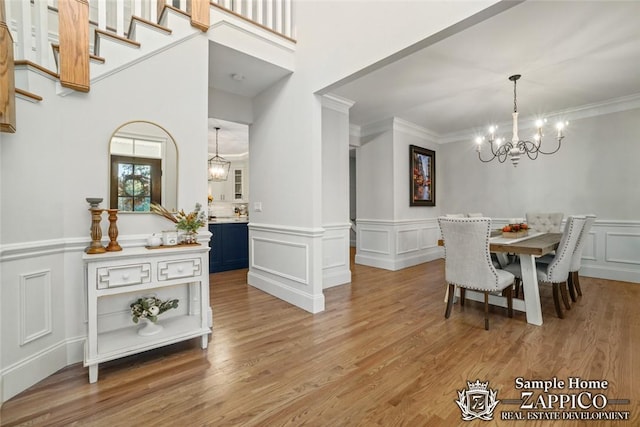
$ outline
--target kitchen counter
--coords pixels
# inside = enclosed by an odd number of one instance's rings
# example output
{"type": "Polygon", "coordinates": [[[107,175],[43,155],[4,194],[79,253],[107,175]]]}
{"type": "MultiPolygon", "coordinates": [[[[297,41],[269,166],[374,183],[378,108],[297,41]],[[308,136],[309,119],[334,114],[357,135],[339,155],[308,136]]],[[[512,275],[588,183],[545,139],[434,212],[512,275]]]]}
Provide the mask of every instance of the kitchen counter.
{"type": "Polygon", "coordinates": [[[249,217],[245,215],[243,216],[219,217],[211,218],[209,220],[209,224],[233,223],[248,223],[249,221],[249,217]]]}

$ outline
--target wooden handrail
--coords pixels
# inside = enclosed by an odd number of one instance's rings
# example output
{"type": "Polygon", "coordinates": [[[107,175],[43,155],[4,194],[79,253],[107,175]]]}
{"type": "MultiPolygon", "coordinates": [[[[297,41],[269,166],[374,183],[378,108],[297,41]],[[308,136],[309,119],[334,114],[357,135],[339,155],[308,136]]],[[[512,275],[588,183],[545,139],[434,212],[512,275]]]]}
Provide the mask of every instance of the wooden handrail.
{"type": "Polygon", "coordinates": [[[168,35],[172,34],[172,30],[168,28],[152,22],[140,17],[136,16],[132,16],[127,34],[131,34],[132,28],[134,24],[134,21],[137,21],[149,26],[153,27],[167,34],[168,35]]]}
{"type": "Polygon", "coordinates": [[[35,94],[19,88],[15,88],[15,93],[32,99],[39,102],[43,100],[44,99],[40,96],[35,94]]]}
{"type": "MultiPolygon", "coordinates": [[[[96,28],[95,33],[95,39],[97,40],[99,36],[104,36],[119,40],[120,41],[129,44],[133,47],[137,47],[138,48],[142,46],[139,42],[117,35],[117,34],[106,31],[101,30],[96,28]]],[[[98,42],[94,42],[95,45],[98,42]]]]}
{"type": "Polygon", "coordinates": [[[14,62],[15,66],[25,66],[34,68],[56,79],[59,79],[59,74],[34,62],[27,60],[15,60],[14,62]]]}

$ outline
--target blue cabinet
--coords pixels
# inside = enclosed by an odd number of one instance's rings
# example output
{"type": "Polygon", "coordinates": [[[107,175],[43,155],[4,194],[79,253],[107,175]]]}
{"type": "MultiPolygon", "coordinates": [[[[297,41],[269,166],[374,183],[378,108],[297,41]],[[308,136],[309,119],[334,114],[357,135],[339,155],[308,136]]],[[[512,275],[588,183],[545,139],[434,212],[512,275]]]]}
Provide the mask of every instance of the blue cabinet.
{"type": "Polygon", "coordinates": [[[209,231],[213,234],[210,241],[209,264],[209,272],[211,273],[237,269],[248,268],[248,228],[247,223],[214,223],[209,225],[209,231]]]}

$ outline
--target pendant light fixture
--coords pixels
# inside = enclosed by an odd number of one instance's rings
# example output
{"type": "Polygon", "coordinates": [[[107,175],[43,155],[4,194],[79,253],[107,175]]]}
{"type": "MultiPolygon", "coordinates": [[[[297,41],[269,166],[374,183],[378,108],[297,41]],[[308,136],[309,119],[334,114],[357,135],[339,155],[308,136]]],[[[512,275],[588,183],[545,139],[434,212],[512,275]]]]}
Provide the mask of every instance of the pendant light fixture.
{"type": "Polygon", "coordinates": [[[563,138],[564,138],[563,131],[568,122],[559,122],[556,124],[557,134],[556,138],[557,142],[557,146],[552,150],[547,152],[542,150],[543,127],[546,120],[542,119],[536,122],[537,131],[533,137],[533,141],[527,140],[520,140],[518,134],[518,118],[516,88],[516,82],[520,79],[521,75],[517,74],[509,77],[509,80],[513,82],[514,88],[514,110],[512,114],[512,119],[513,123],[512,130],[512,138],[510,142],[506,138],[496,137],[496,132],[497,126],[491,126],[487,138],[480,137],[476,138],[477,145],[476,150],[480,161],[487,163],[497,158],[500,163],[504,162],[508,158],[512,161],[513,167],[517,166],[521,156],[526,154],[530,159],[535,160],[539,154],[549,155],[555,153],[560,149],[563,138]],[[487,140],[490,150],[489,158],[485,159],[481,156],[483,144],[487,140]]]}
{"type": "Polygon", "coordinates": [[[218,155],[218,133],[221,127],[215,127],[216,133],[216,149],[215,156],[208,160],[208,168],[209,166],[208,179],[210,181],[225,181],[227,180],[231,162],[226,160],[218,155]]]}

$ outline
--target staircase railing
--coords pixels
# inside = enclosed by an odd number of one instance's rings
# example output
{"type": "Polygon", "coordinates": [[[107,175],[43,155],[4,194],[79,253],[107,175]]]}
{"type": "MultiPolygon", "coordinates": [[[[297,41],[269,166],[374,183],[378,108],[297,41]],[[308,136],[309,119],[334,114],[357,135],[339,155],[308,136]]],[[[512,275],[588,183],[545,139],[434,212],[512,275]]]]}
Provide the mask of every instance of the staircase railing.
{"type": "MultiPolygon", "coordinates": [[[[56,15],[58,8],[58,0],[5,0],[5,6],[8,26],[14,41],[14,59],[19,60],[27,60],[49,69],[55,69],[55,60],[51,45],[59,43],[58,21],[56,15]]],[[[94,42],[93,31],[97,29],[113,32],[125,38],[133,15],[156,23],[164,3],[189,13],[191,1],[185,0],[89,0],[90,42],[94,42]]],[[[210,4],[240,16],[287,38],[293,38],[294,28],[292,20],[292,0],[211,0],[210,4]]]]}

